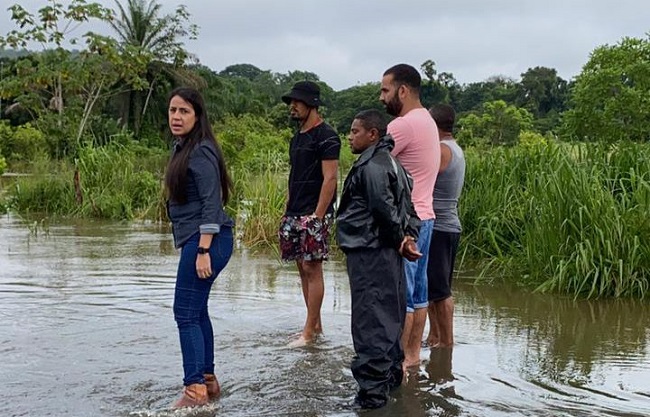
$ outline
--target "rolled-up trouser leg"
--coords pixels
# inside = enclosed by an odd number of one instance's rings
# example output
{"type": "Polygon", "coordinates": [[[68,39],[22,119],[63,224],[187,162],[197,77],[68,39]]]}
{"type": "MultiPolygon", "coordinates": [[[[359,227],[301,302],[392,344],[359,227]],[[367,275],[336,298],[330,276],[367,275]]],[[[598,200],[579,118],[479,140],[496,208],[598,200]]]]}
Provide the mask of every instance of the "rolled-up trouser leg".
{"type": "Polygon", "coordinates": [[[356,354],[351,366],[353,375],[360,387],[358,398],[362,406],[377,407],[384,405],[387,399],[390,388],[398,386],[401,381],[401,366],[404,355],[399,341],[404,321],[405,313],[404,271],[402,257],[393,249],[384,248],[356,250],[347,253],[347,265],[352,297],[352,310],[351,329],[356,354]]]}

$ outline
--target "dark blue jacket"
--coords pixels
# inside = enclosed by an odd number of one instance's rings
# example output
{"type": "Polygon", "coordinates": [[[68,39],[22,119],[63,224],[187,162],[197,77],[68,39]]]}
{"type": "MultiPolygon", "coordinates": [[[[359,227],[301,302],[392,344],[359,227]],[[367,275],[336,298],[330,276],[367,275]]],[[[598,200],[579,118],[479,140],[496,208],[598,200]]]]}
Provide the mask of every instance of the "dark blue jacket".
{"type": "MultiPolygon", "coordinates": [[[[222,203],[220,173],[217,161],[217,153],[214,143],[210,140],[202,140],[194,147],[189,156],[186,189],[187,202],[181,203],[170,199],[167,203],[168,216],[172,223],[174,243],[177,248],[182,247],[189,238],[196,233],[209,234],[218,234],[221,227],[234,227],[234,221],[226,215],[222,203]]],[[[172,157],[183,148],[182,141],[175,141],[172,153],[172,157]]]]}
{"type": "Polygon", "coordinates": [[[345,181],[337,216],[337,235],[340,248],[344,251],[363,248],[367,249],[386,247],[398,249],[406,234],[417,239],[419,235],[420,220],[417,216],[411,200],[412,180],[402,165],[391,156],[390,152],[394,146],[394,140],[388,135],[381,138],[376,145],[370,147],[364,151],[353,165],[345,181]]]}

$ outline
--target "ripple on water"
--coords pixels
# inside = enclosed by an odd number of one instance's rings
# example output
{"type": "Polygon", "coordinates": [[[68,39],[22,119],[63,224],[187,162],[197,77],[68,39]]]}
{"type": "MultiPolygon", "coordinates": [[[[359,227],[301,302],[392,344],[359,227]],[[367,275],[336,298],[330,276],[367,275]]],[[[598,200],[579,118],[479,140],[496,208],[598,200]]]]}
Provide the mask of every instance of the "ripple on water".
{"type": "MultiPolygon", "coordinates": [[[[3,238],[0,244],[0,375],[3,381],[1,414],[40,416],[168,416],[217,415],[221,417],[279,416],[338,417],[357,416],[349,407],[357,387],[349,368],[353,353],[350,331],[350,296],[343,263],[329,261],[324,268],[326,289],[322,312],[324,334],[314,346],[291,350],[285,346],[304,323],[305,307],[295,266],[279,264],[275,259],[238,250],[215,284],[209,306],[215,333],[215,364],[222,387],[222,399],[207,408],[188,411],[169,409],[181,393],[182,371],[177,331],[172,310],[175,271],[178,256],[170,243],[170,236],[154,227],[133,227],[121,223],[59,225],[50,228],[49,236],[28,238],[19,223],[0,217],[3,238]],[[25,387],[39,394],[25,400],[25,387]]],[[[363,417],[423,416],[649,416],[650,357],[648,350],[650,315],[647,303],[594,301],[580,302],[560,297],[525,293],[514,287],[467,284],[461,277],[456,284],[456,346],[450,350],[423,349],[421,369],[396,391],[385,409],[364,413],[363,417]]]]}

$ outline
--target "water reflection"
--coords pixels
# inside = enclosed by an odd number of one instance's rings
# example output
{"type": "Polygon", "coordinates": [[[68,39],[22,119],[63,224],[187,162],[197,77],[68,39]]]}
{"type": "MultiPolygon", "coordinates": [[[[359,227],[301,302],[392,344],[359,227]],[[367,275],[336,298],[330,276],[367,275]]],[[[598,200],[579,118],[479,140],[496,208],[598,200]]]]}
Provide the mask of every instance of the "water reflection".
{"type": "Polygon", "coordinates": [[[574,300],[566,297],[523,294],[510,289],[470,286],[468,291],[460,294],[459,307],[460,314],[471,314],[479,310],[477,326],[494,325],[495,340],[510,344],[515,340],[525,348],[520,358],[519,372],[524,376],[577,386],[602,379],[603,364],[623,370],[637,369],[641,366],[648,370],[646,358],[648,354],[647,343],[650,324],[650,309],[647,302],[631,300],[574,300]]]}
{"type": "MultiPolygon", "coordinates": [[[[32,234],[23,222],[6,216],[0,219],[0,376],[3,382],[0,415],[55,416],[179,416],[187,413],[171,412],[168,407],[179,394],[181,369],[177,335],[171,309],[177,256],[165,226],[90,222],[48,225],[47,232],[32,234]]],[[[650,414],[648,333],[650,317],[647,301],[575,301],[563,297],[529,294],[516,288],[475,285],[470,277],[457,279],[455,324],[457,345],[452,349],[424,349],[422,368],[394,393],[387,408],[358,414],[364,416],[641,416],[650,414]]],[[[326,295],[323,306],[324,335],[317,345],[299,351],[285,348],[288,338],[302,327],[304,310],[298,275],[292,265],[281,265],[274,257],[239,250],[216,284],[209,307],[215,326],[217,371],[222,382],[222,399],[190,416],[357,416],[350,408],[356,386],[348,367],[353,354],[349,331],[350,309],[349,290],[344,266],[340,260],[329,262],[325,269],[326,295]]]]}

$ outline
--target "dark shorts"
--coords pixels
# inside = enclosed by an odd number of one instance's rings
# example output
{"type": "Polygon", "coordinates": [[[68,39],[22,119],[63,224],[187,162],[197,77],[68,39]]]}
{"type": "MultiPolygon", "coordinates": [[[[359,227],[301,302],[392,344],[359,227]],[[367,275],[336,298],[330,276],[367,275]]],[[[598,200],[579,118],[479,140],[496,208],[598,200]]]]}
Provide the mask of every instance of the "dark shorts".
{"type": "Polygon", "coordinates": [[[427,268],[428,284],[428,298],[429,302],[436,302],[444,300],[452,295],[451,286],[452,284],[454,265],[460,237],[460,233],[443,232],[434,229],[429,249],[429,259],[427,268]]]}
{"type": "Polygon", "coordinates": [[[327,214],[323,220],[310,216],[282,216],[278,236],[279,234],[281,256],[284,261],[296,260],[315,261],[327,260],[329,255],[329,244],[328,246],[329,233],[333,220],[332,214],[327,214]]]}

